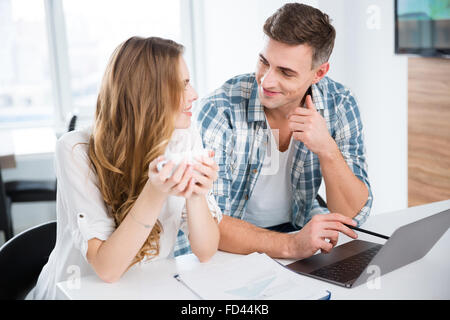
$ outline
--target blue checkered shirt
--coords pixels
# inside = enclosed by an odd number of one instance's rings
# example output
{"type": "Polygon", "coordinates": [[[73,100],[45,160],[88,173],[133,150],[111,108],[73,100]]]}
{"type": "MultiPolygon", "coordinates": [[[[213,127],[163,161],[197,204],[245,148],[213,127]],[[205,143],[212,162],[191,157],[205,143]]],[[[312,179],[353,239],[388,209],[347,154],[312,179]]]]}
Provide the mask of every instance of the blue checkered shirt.
{"type": "MultiPolygon", "coordinates": [[[[269,135],[264,109],[259,100],[257,83],[254,74],[246,74],[232,78],[202,101],[196,115],[197,123],[205,148],[215,150],[215,160],[219,167],[219,178],[215,181],[212,191],[223,213],[236,218],[242,218],[253,191],[264,161],[269,135]]],[[[368,201],[354,219],[360,225],[368,218],[372,204],[373,197],[368,178],[363,135],[363,128],[357,103],[349,89],[325,76],[321,81],[311,86],[312,99],[316,108],[325,119],[330,134],[336,142],[347,164],[352,171],[367,187],[369,191],[368,201]]],[[[316,198],[322,179],[319,160],[316,154],[307,149],[302,142],[293,140],[295,150],[291,176],[292,193],[293,199],[290,215],[292,224],[297,228],[303,227],[314,215],[330,213],[327,209],[320,206],[316,198]]],[[[180,231],[175,255],[190,253],[189,242],[180,231]]]]}

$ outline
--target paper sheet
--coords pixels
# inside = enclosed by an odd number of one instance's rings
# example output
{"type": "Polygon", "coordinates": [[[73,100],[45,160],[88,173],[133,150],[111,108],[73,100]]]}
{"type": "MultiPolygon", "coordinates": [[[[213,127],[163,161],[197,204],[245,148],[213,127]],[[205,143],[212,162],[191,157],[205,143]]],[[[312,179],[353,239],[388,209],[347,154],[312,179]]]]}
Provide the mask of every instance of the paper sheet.
{"type": "Polygon", "coordinates": [[[261,300],[267,299],[272,300],[282,299],[293,300],[300,300],[321,299],[328,296],[330,292],[324,291],[318,292],[304,286],[299,278],[301,276],[287,269],[269,257],[265,254],[254,253],[252,254],[238,258],[223,265],[213,265],[197,270],[187,271],[180,274],[179,279],[200,297],[204,299],[213,300],[226,300],[230,299],[239,300],[252,300],[256,299],[261,300]]]}

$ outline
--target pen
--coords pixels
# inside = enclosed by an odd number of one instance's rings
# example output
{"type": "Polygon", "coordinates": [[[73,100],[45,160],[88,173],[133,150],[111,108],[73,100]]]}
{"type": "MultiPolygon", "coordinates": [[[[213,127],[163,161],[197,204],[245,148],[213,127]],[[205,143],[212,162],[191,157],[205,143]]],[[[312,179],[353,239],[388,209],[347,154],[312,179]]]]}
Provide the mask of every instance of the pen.
{"type": "Polygon", "coordinates": [[[370,231],[356,227],[350,225],[344,224],[351,229],[368,234],[378,237],[388,240],[390,238],[388,237],[383,235],[370,231]]]}
{"type": "Polygon", "coordinates": [[[203,298],[198,294],[184,282],[181,278],[179,274],[175,274],[173,277],[184,286],[189,290],[196,296],[201,300],[203,300],[203,298]]]}

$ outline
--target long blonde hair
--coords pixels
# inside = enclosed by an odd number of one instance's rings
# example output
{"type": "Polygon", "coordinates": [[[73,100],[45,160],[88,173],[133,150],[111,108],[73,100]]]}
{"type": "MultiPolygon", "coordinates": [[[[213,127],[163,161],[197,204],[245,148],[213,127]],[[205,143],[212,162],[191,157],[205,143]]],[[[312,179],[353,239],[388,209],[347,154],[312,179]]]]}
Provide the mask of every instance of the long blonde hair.
{"type": "MultiPolygon", "coordinates": [[[[98,97],[94,128],[89,143],[89,158],[98,177],[99,188],[110,213],[114,218],[117,226],[121,223],[133,206],[148,179],[148,167],[151,161],[163,154],[174,130],[174,120],[182,98],[183,86],[179,70],[179,59],[183,51],[183,46],[173,41],[155,37],[147,38],[133,37],[122,43],[114,52],[106,69],[98,97]]],[[[146,257],[150,258],[159,254],[159,240],[162,229],[161,223],[157,221],[145,242],[133,261],[132,265],[146,257]]]]}

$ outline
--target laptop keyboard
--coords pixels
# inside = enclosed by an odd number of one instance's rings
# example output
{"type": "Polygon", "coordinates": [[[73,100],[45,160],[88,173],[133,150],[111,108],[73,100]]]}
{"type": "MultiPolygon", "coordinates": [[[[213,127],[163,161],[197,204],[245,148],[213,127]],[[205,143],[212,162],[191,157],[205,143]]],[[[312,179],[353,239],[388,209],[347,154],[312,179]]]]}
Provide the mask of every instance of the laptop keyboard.
{"type": "Polygon", "coordinates": [[[381,249],[382,245],[377,245],[367,250],[332,264],[321,268],[314,271],[309,274],[324,278],[341,283],[345,283],[358,277],[378,252],[381,249]]]}

